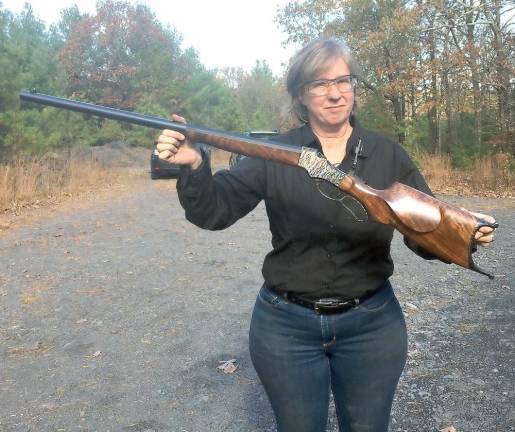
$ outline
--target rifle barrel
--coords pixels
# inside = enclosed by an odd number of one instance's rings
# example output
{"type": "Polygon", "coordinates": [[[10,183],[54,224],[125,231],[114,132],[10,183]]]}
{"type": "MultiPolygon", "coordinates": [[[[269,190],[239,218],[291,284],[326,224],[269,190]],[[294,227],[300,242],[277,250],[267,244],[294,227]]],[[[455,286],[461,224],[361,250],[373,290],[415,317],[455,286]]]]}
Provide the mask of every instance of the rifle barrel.
{"type": "Polygon", "coordinates": [[[157,129],[170,129],[181,133],[194,142],[202,142],[227,151],[239,153],[253,157],[275,160],[292,165],[297,165],[302,148],[283,143],[255,138],[240,134],[224,132],[204,127],[175,122],[167,119],[109,107],[44,94],[33,91],[23,90],[20,94],[20,99],[31,102],[116,120],[157,129]]]}

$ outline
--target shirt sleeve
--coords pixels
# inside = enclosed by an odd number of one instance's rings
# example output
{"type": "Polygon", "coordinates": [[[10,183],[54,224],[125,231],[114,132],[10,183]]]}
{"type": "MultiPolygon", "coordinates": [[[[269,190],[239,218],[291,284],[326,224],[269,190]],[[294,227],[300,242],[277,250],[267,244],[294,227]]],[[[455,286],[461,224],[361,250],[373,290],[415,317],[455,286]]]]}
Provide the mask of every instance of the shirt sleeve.
{"type": "Polygon", "coordinates": [[[189,167],[182,167],[177,183],[177,190],[180,202],[185,210],[186,219],[199,227],[210,230],[220,230],[228,227],[247,214],[255,208],[262,198],[264,193],[264,161],[249,158],[245,158],[230,170],[221,170],[212,175],[209,157],[203,150],[202,155],[203,160],[200,166],[194,171],[189,167]]]}

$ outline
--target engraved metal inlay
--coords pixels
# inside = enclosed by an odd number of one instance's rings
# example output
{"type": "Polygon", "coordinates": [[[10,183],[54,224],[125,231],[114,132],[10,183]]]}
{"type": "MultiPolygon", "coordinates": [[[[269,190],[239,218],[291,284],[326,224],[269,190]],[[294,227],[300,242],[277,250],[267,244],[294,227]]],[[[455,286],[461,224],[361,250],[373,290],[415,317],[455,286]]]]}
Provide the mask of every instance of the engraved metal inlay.
{"type": "Polygon", "coordinates": [[[309,173],[310,177],[323,179],[338,187],[341,182],[348,174],[337,169],[323,156],[316,150],[311,148],[303,147],[299,160],[299,166],[305,169],[309,173]]]}
{"type": "Polygon", "coordinates": [[[304,147],[303,146],[299,161],[299,166],[305,169],[311,177],[315,179],[319,192],[325,197],[333,201],[337,201],[347,210],[349,215],[355,220],[359,222],[363,222],[368,220],[368,214],[365,208],[360,201],[345,191],[339,188],[340,183],[348,174],[335,167],[322,155],[316,150],[304,147]],[[323,186],[324,182],[329,182],[326,187],[323,186]]]}

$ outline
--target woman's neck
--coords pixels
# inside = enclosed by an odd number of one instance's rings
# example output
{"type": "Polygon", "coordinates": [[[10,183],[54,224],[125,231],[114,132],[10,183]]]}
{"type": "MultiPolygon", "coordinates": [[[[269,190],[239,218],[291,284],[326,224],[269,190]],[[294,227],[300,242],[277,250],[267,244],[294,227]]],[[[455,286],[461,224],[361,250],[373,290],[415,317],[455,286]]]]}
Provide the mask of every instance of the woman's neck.
{"type": "Polygon", "coordinates": [[[311,127],[316,136],[320,138],[331,139],[340,139],[344,137],[348,134],[349,129],[352,130],[352,127],[348,121],[342,125],[339,125],[332,128],[322,127],[310,123],[311,127]]]}
{"type": "Polygon", "coordinates": [[[321,129],[317,129],[316,127],[312,127],[313,132],[318,138],[321,144],[323,152],[326,157],[331,163],[336,164],[341,163],[345,156],[346,152],[347,142],[351,134],[353,129],[349,122],[347,122],[337,129],[333,130],[321,129]]]}

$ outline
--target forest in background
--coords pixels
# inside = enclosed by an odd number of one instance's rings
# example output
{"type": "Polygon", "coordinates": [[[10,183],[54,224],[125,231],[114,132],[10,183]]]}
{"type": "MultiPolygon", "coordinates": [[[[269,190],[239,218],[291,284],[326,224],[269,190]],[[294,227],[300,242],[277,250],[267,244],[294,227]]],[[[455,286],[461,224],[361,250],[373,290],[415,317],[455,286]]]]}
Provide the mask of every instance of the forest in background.
{"type": "MultiPolygon", "coordinates": [[[[211,70],[202,65],[194,48],[183,48],[181,35],[174,29],[161,23],[147,6],[122,1],[100,0],[94,15],[83,14],[75,7],[62,10],[60,22],[49,27],[37,19],[28,4],[20,14],[14,14],[0,5],[0,159],[6,161],[21,155],[32,155],[79,146],[95,146],[122,140],[132,145],[151,146],[156,131],[102,119],[81,117],[77,113],[19,104],[20,89],[35,88],[40,92],[78,99],[164,117],[176,111],[193,123],[230,131],[243,131],[247,129],[286,129],[296,123],[290,114],[283,76],[275,76],[265,61],[258,59],[250,71],[236,68],[211,70]]],[[[512,18],[515,11],[514,3],[498,0],[419,0],[413,1],[377,0],[306,0],[291,2],[277,12],[276,22],[288,36],[287,42],[299,46],[315,37],[328,36],[344,39],[355,53],[363,71],[359,91],[359,117],[364,125],[397,139],[413,154],[433,153],[446,155],[455,167],[470,167],[478,157],[501,155],[507,169],[514,170],[515,136],[513,125],[515,106],[515,49],[512,18]]]]}

